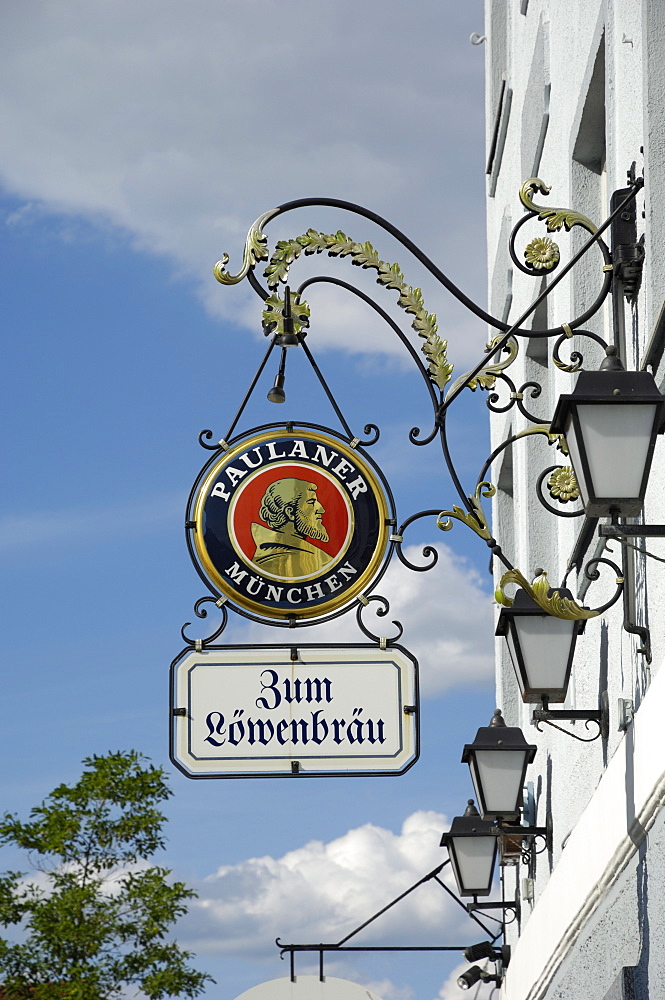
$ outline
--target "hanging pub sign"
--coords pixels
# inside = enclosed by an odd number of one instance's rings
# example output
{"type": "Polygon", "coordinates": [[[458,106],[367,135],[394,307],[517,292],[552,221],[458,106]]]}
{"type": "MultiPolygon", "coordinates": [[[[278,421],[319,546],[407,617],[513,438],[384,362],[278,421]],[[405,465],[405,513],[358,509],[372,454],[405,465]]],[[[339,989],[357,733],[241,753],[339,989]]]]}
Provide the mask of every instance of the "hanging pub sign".
{"type": "Polygon", "coordinates": [[[171,690],[171,760],[186,776],[195,778],[228,777],[336,776],[404,773],[418,758],[418,683],[416,659],[401,646],[349,645],[316,646],[302,643],[297,646],[229,646],[186,651],[172,663],[171,690]]]}
{"type": "Polygon", "coordinates": [[[191,493],[187,516],[188,541],[193,561],[209,587],[247,612],[272,620],[319,618],[348,604],[376,579],[385,564],[390,528],[395,522],[390,491],[370,459],[333,432],[289,425],[248,433],[212,459],[202,471],[191,493]]]}

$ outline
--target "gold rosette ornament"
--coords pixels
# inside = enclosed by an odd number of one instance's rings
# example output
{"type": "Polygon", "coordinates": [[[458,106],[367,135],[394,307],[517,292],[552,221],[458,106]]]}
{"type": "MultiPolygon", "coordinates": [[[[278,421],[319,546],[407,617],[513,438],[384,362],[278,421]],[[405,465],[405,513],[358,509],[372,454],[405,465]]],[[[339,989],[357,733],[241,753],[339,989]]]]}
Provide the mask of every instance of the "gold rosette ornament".
{"type": "Polygon", "coordinates": [[[525,248],[524,255],[527,264],[535,270],[544,271],[552,270],[558,263],[560,258],[559,247],[550,237],[535,237],[525,248]]]}
{"type": "Polygon", "coordinates": [[[569,466],[562,466],[552,472],[548,480],[547,484],[550,495],[561,503],[566,503],[579,498],[579,487],[573,469],[569,466]]]}

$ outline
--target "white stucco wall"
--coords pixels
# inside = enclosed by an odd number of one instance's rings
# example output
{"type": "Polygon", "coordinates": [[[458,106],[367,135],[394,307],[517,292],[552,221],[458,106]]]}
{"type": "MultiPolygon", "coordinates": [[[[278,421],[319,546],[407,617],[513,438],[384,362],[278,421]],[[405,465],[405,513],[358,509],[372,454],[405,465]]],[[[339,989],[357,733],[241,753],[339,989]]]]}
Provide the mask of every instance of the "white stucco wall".
{"type": "MultiPolygon", "coordinates": [[[[590,623],[578,643],[567,705],[576,709],[597,709],[602,691],[608,691],[610,729],[608,738],[584,745],[544,725],[541,734],[530,723],[533,706],[523,705],[503,643],[497,644],[497,701],[509,724],[518,725],[539,749],[528,777],[534,788],[540,826],[551,810],[554,826],[554,849],[537,857],[534,905],[523,899],[521,926],[508,929],[514,954],[501,993],[508,1000],[611,998],[629,996],[617,982],[624,967],[638,967],[636,982],[665,962],[663,919],[654,899],[639,888],[647,868],[656,883],[665,884],[664,777],[665,673],[658,674],[665,650],[665,563],[635,555],[635,620],[650,627],[653,658],[650,664],[638,650],[642,640],[623,629],[623,602],[590,623]],[[635,723],[625,732],[618,730],[618,698],[629,699],[636,707],[635,723]],[[623,913],[621,932],[608,936],[614,911],[623,913]],[[601,964],[588,975],[591,955],[601,964]]],[[[626,186],[626,172],[634,160],[645,173],[645,188],[638,198],[638,236],[644,233],[647,254],[640,295],[625,308],[625,367],[638,369],[665,300],[665,185],[665,2],[658,0],[487,0],[487,142],[490,149],[502,76],[511,99],[504,146],[488,181],[488,248],[490,303],[493,314],[500,316],[511,293],[510,321],[514,322],[541,290],[541,281],[522,274],[510,261],[505,237],[524,211],[517,196],[522,182],[531,175],[549,90],[549,124],[537,174],[553,189],[548,197],[533,197],[538,205],[579,209],[599,225],[609,213],[610,193],[626,186]],[[594,110],[587,98],[598,79],[598,52],[604,52],[605,169],[600,173],[581,162],[599,138],[588,125],[594,110]]],[[[513,486],[499,491],[493,505],[494,533],[511,560],[529,578],[543,565],[553,586],[561,584],[583,519],[559,518],[546,512],[535,496],[534,483],[544,467],[570,462],[538,435],[516,443],[510,460],[491,469],[491,481],[513,486]]],[[[539,398],[524,400],[536,417],[548,423],[559,394],[573,390],[576,376],[562,372],[541,351],[522,344],[520,355],[508,372],[517,386],[532,379],[544,387],[539,398]]],[[[602,258],[593,250],[571,280],[565,279],[549,297],[546,315],[536,325],[552,327],[571,321],[593,299],[602,281],[602,258]]],[[[645,510],[646,523],[665,523],[662,483],[665,476],[665,443],[659,439],[645,510]]],[[[600,606],[614,592],[614,573],[606,568],[600,580],[587,587],[573,569],[567,583],[590,606],[600,606]]],[[[514,408],[492,417],[492,447],[531,423],[514,408]]],[[[599,346],[577,336],[561,348],[562,358],[579,349],[587,368],[595,369],[603,358],[599,346]]],[[[586,327],[613,341],[610,302],[586,327]]],[[[564,263],[581,244],[582,234],[553,233],[564,263]]],[[[515,246],[519,255],[531,237],[547,234],[543,223],[532,222],[522,229],[515,246]]],[[[521,890],[525,867],[505,869],[506,897],[521,890]]],[[[647,548],[665,560],[665,540],[649,539],[647,548]]],[[[611,542],[606,556],[621,564],[620,544],[611,542]]],[[[590,735],[579,722],[571,729],[582,737],[590,735]]],[[[585,557],[591,559],[598,541],[597,533],[585,557]]],[[[655,373],[662,386],[665,365],[655,373]]]]}

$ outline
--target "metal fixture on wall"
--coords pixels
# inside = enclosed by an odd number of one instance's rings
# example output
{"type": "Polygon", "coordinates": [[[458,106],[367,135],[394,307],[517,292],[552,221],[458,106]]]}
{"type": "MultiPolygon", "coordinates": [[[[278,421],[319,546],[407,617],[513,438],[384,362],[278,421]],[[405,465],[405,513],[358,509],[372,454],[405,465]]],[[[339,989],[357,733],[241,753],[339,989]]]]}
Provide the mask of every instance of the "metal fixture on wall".
{"type": "Polygon", "coordinates": [[[460,897],[471,897],[486,896],[491,893],[497,852],[497,839],[492,830],[493,824],[488,820],[482,820],[473,800],[469,799],[464,815],[453,818],[450,830],[443,834],[440,845],[447,848],[460,897]]]}
{"type": "Polygon", "coordinates": [[[468,764],[476,794],[481,817],[485,820],[493,820],[498,823],[515,820],[521,808],[527,766],[533,761],[537,750],[535,745],[528,744],[520,727],[507,727],[501,712],[497,708],[488,727],[479,728],[473,743],[464,746],[461,762],[468,764]]]}
{"type": "MultiPolygon", "coordinates": [[[[597,709],[550,710],[549,703],[563,703],[566,698],[577,638],[584,630],[587,620],[558,617],[546,613],[521,587],[516,592],[512,606],[502,608],[495,633],[505,638],[524,703],[538,704],[540,708],[534,711],[532,719],[537,725],[544,722],[583,742],[591,742],[601,736],[607,736],[608,724],[606,703],[597,709]],[[598,727],[598,733],[590,738],[581,737],[556,725],[554,720],[594,722],[598,727]]],[[[548,589],[546,597],[549,601],[556,602],[563,608],[572,600],[572,594],[563,587],[556,590],[548,589]]],[[[541,569],[537,569],[533,587],[544,589],[547,577],[541,569]]]]}

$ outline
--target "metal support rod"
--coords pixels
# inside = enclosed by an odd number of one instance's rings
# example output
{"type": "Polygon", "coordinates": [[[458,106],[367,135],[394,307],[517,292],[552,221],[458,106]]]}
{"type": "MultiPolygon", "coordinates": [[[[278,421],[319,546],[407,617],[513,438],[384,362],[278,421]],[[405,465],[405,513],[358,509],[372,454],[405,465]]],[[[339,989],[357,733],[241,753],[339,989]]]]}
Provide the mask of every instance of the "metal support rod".
{"type": "Polygon", "coordinates": [[[599,526],[599,536],[604,537],[618,539],[624,536],[633,537],[665,537],[665,525],[625,524],[603,524],[599,526]]]}
{"type": "Polygon", "coordinates": [[[419,886],[437,876],[446,865],[450,863],[449,858],[429,873],[416,882],[408,889],[389,903],[345,937],[338,943],[337,947],[340,947],[375,920],[380,916],[407,896],[419,886]]]}
{"type": "Polygon", "coordinates": [[[250,398],[259,379],[275,346],[277,342],[277,336],[272,338],[265,355],[256,373],[226,434],[224,440],[229,441],[249,399],[250,398]]]}

